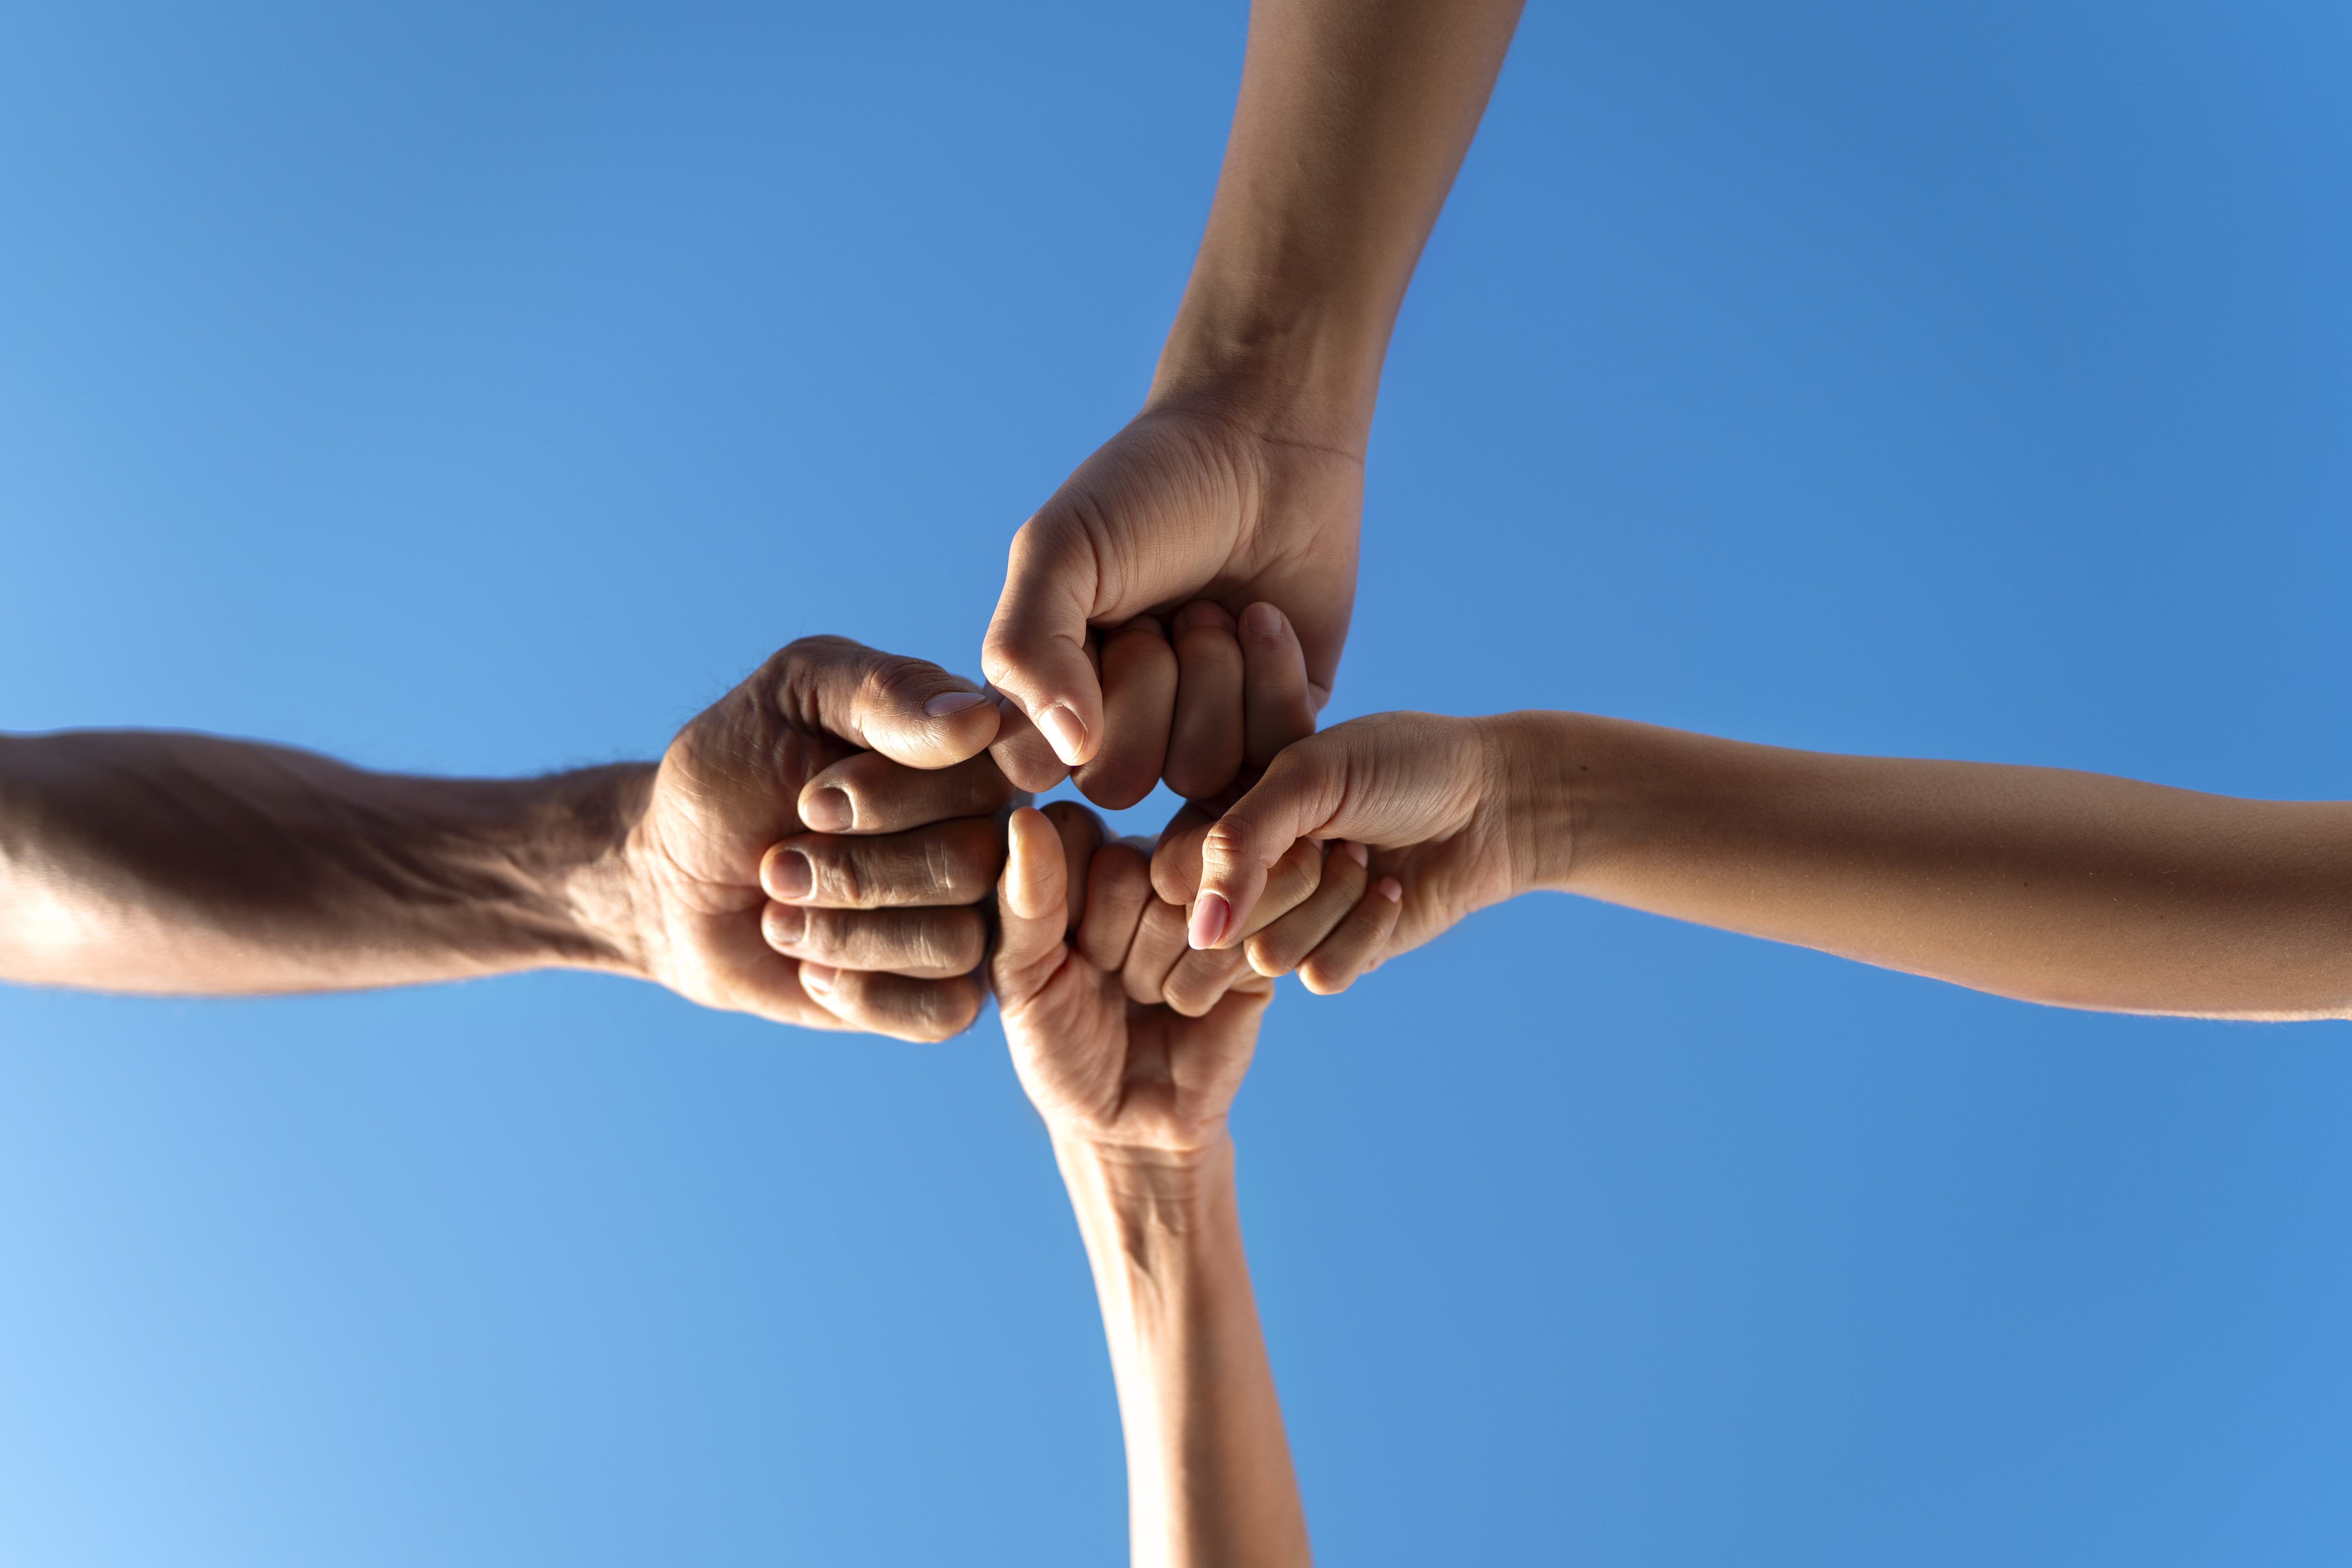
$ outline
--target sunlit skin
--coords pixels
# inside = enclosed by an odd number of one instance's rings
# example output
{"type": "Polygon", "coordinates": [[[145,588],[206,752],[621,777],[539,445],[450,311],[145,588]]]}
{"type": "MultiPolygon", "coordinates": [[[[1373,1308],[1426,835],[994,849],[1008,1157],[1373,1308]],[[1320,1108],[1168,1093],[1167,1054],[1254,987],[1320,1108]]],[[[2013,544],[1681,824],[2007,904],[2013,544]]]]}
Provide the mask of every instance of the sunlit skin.
{"type": "Polygon", "coordinates": [[[983,647],[983,670],[1022,716],[998,754],[1016,784],[1044,790],[1076,765],[1087,797],[1114,807],[1139,799],[1163,744],[1169,787],[1188,797],[1210,793],[1181,770],[1206,754],[1181,741],[1202,717],[1230,710],[1230,689],[1212,670],[1120,669],[1116,657],[1089,658],[1089,633],[1207,598],[1233,617],[1255,601],[1273,604],[1297,629],[1317,711],[1332,691],[1355,596],[1365,454],[1386,346],[1404,290],[1482,114],[1517,23],[1521,0],[1256,0],[1231,137],[1197,258],[1141,411],[1077,468],[1014,535],[1001,597],[983,647]]]}
{"type": "Polygon", "coordinates": [[[1129,844],[1105,844],[1090,813],[1064,802],[1048,816],[1026,807],[1013,812],[1000,897],[1001,940],[991,970],[1013,1062],[1024,1089],[1046,1123],[1091,1264],[1118,1391],[1129,1470],[1131,1562],[1148,1568],[1281,1568],[1311,1561],[1305,1521],[1253,1296],[1239,1226],[1228,1110],[1251,1059],[1272,982],[1245,973],[1197,1017],[1134,1000],[1120,969],[1134,952],[1142,912],[1152,900],[1143,852],[1129,844]]]}
{"type": "Polygon", "coordinates": [[[1256,966],[1268,973],[1297,962],[1317,989],[1339,989],[1376,963],[1426,942],[1475,910],[1538,889],[1570,892],[2038,1003],[2112,1011],[2275,1020],[2352,1016],[2352,803],[2242,800],[2058,768],[1823,754],[1756,745],[1580,713],[1526,712],[1473,719],[1397,712],[1342,723],[1290,747],[1219,820],[1162,841],[1153,871],[1159,893],[1185,904],[1190,944],[1210,952],[1250,950],[1256,902],[1299,841],[1342,836],[1371,844],[1370,873],[1395,886],[1394,903],[1363,902],[1318,943],[1305,910],[1290,912],[1286,950],[1256,966]]]}
{"type": "Polygon", "coordinates": [[[464,780],[373,773],[291,749],[186,733],[124,731],[0,737],[0,980],[116,991],[207,994],[331,990],[462,978],[542,967],[583,967],[653,979],[698,1002],[786,1023],[937,1039],[969,1026],[982,1005],[982,911],[1003,858],[998,814],[1017,794],[983,751],[997,734],[998,710],[967,679],[835,637],[795,642],[682,730],[662,759],[522,780],[464,780]]]}

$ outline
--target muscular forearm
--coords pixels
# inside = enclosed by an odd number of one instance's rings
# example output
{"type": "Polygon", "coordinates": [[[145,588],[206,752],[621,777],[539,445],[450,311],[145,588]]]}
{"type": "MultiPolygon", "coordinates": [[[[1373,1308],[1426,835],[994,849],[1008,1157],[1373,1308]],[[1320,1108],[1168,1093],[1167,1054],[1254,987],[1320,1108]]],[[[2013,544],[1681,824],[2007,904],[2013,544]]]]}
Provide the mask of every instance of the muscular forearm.
{"type": "Polygon", "coordinates": [[[483,782],[369,773],[309,752],[194,734],[123,731],[0,738],[0,980],[133,992],[228,994],[329,989],[449,979],[556,964],[635,972],[618,853],[652,779],[652,764],[627,764],[532,780],[483,782]]]}
{"type": "Polygon", "coordinates": [[[1242,1568],[1309,1562],[1306,1529],[1244,1256],[1234,1189],[1231,1142],[1199,1155],[1110,1154],[1074,1139],[1056,1137],[1055,1149],[1093,1268],[1118,1388],[1129,1461],[1132,1561],[1139,1565],[1242,1568]]]}
{"type": "Polygon", "coordinates": [[[1829,755],[1755,745],[1570,713],[1500,718],[1530,882],[2047,1004],[2116,1010],[2269,1018],[2344,1016],[2352,1005],[2352,803],[2269,802],[2210,795],[2101,775],[2036,767],[1829,755]]]}
{"type": "Polygon", "coordinates": [[[1199,257],[1154,382],[1155,403],[1211,395],[1274,426],[1270,434],[1361,451],[1390,331],[1409,279],[1482,114],[1517,19],[1519,0],[1260,0],[1252,8],[1247,57],[1228,151],[1199,257]]]}

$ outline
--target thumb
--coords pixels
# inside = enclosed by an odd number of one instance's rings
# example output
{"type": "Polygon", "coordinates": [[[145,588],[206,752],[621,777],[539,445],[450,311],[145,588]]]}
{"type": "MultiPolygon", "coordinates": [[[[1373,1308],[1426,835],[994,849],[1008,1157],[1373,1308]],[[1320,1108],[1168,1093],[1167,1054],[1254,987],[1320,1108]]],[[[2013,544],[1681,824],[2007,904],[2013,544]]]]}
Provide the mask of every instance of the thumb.
{"type": "Polygon", "coordinates": [[[1200,886],[1191,911],[1187,941],[1197,951],[1230,946],[1247,929],[1246,921],[1265,889],[1269,870],[1302,837],[1325,836],[1325,826],[1342,807],[1349,769],[1347,745],[1326,741],[1345,731],[1329,731],[1284,749],[1259,781],[1207,829],[1202,838],[1200,886]]]}
{"type": "Polygon", "coordinates": [[[983,644],[982,665],[988,679],[1024,710],[1066,766],[1075,767],[1093,759],[1103,734],[1103,704],[1097,672],[1087,651],[1087,624],[1100,582],[1098,563],[1082,531],[1040,513],[1016,532],[1009,556],[1006,580],[983,644]]]}
{"type": "Polygon", "coordinates": [[[1202,835],[1200,890],[1193,903],[1188,938],[1194,949],[1231,946],[1244,930],[1271,868],[1299,838],[1345,838],[1383,847],[1414,844],[1458,831],[1472,819],[1489,765],[1482,750],[1478,721],[1401,711],[1353,720],[1291,744],[1275,758],[1263,778],[1202,835]]]}
{"type": "Polygon", "coordinates": [[[1001,1006],[1017,1009],[1037,994],[1058,969],[1066,953],[1064,939],[1067,929],[1067,873],[1063,839],[1049,818],[1034,807],[1016,808],[1007,822],[1008,858],[999,884],[1000,936],[992,968],[1001,1006]]]}
{"type": "Polygon", "coordinates": [[[999,723],[995,707],[971,682],[925,660],[887,654],[839,637],[812,637],[792,643],[770,662],[775,679],[775,700],[790,719],[806,728],[821,730],[913,768],[944,768],[977,754],[995,738],[999,723]]]}

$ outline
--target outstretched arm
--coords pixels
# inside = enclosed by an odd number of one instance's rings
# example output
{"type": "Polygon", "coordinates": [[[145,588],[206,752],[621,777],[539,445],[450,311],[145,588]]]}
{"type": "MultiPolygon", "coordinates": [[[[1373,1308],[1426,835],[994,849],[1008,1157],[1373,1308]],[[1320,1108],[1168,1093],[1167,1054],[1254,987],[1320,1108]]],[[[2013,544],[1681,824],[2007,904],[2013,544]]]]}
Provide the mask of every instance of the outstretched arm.
{"type": "Polygon", "coordinates": [[[793,1023],[940,1038],[977,1016],[985,923],[979,910],[1003,859],[995,814],[1014,793],[984,754],[998,716],[982,694],[938,668],[822,637],[793,644],[682,731],[662,760],[517,781],[378,774],[293,749],[187,733],[126,731],[0,737],[0,980],[130,992],[222,994],[341,989],[459,978],[550,966],[594,968],[656,980],[698,1002],[793,1023]]]}
{"type": "Polygon", "coordinates": [[[1378,943],[1359,946],[1340,982],[1378,958],[1425,941],[1474,909],[1535,888],[1569,891],[2045,1004],[2106,1010],[2270,1019],[2352,1016],[2352,803],[2258,801],[2207,795],[2086,773],[1999,764],[1834,755],[1755,745],[1590,715],[1536,712],[1469,720],[1400,712],[1340,725],[1293,746],[1222,820],[1162,850],[1161,890],[1189,900],[1195,946],[1234,946],[1269,867],[1300,837],[1360,838],[1374,846],[1370,869],[1399,882],[1402,906],[1378,943]]]}
{"type": "Polygon", "coordinates": [[[365,772],[310,752],[200,734],[127,731],[0,737],[0,978],[133,993],[229,994],[348,988],[459,978],[556,964],[628,971],[638,962],[628,932],[621,849],[649,794],[654,764],[624,764],[540,779],[503,781],[410,777],[365,772]]]}
{"type": "Polygon", "coordinates": [[[1226,1110],[1246,1070],[1267,996],[1265,981],[1246,982],[1195,1019],[1129,1000],[1118,972],[1150,891],[1143,854],[1121,843],[1099,848],[1099,830],[1080,808],[1059,807],[1061,831],[1035,810],[1015,812],[1001,897],[1003,934],[993,970],[1016,1069],[1048,1126],[1091,1265],[1116,1381],[1128,1453],[1132,1562],[1153,1568],[1289,1568],[1310,1561],[1306,1528],[1242,1247],[1226,1110]],[[1083,908],[1073,909],[1072,886],[1085,889],[1083,908]]]}
{"type": "MultiPolygon", "coordinates": [[[[1232,136],[1200,251],[1142,412],[1077,469],[1017,533],[982,660],[989,678],[1036,722],[1063,764],[1075,767],[1108,754],[1113,777],[1132,772],[1131,738],[1167,735],[1170,710],[1215,713],[1231,700],[1192,678],[1121,691],[1087,657],[1087,631],[1206,596],[1234,615],[1255,600],[1269,601],[1296,623],[1318,708],[1334,684],[1355,593],[1364,458],[1384,353],[1402,295],[1493,88],[1520,9],[1520,0],[1255,0],[1232,136]],[[1105,706],[1150,709],[1157,717],[1124,720],[1105,706]]],[[[1055,776],[1007,754],[1006,767],[1025,788],[1045,788],[1055,776]]],[[[1111,803],[1082,772],[1088,796],[1111,803]]]]}

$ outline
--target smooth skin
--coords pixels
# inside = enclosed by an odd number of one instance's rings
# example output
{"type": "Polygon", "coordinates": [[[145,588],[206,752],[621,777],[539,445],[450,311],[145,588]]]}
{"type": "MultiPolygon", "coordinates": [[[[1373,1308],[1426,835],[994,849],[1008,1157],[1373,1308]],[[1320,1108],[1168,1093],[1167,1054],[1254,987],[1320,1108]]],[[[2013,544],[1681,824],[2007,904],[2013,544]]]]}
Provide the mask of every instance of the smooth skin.
{"type": "Polygon", "coordinates": [[[1024,1089],[1045,1121],[1088,1255],[1113,1366],[1129,1463],[1131,1561],[1141,1568],[1292,1568],[1311,1562],[1305,1520],[1253,1295],[1237,1214],[1229,1109],[1250,1062],[1272,983],[1247,975],[1196,1017],[1132,999],[1121,971],[1151,895],[1143,854],[1129,844],[1102,845],[1099,826],[1083,808],[1057,802],[1053,817],[1026,807],[1013,813],[1000,897],[1001,940],[991,970],[1013,1062],[1024,1089]]]}
{"type": "Polygon", "coordinates": [[[1391,910],[1360,904],[1315,949],[1325,990],[1430,939],[1477,909],[1533,889],[1570,892],[2047,1005],[2124,1012],[2274,1020],[2352,1016],[2352,802],[2276,802],[2219,796],[2087,773],[2001,764],[1835,755],[1761,746],[1586,714],[1525,712],[1474,719],[1394,712],[1339,724],[1287,749],[1245,796],[1194,838],[1165,840],[1152,871],[1160,894],[1188,904],[1190,942],[1211,952],[1244,945],[1262,885],[1299,840],[1343,836],[1371,844],[1370,872],[1398,884],[1391,910]]]}
{"type": "Polygon", "coordinates": [[[981,1007],[986,900],[1003,859],[998,814],[1018,795],[987,755],[998,711],[971,683],[929,664],[820,637],[793,644],[680,731],[659,763],[625,763],[524,780],[469,780],[371,773],[308,752],[197,734],[121,731],[0,737],[0,981],[148,994],[229,994],[352,989],[563,966],[655,980],[697,1002],[792,1024],[938,1039],[969,1026],[981,1007]]]}
{"type": "MultiPolygon", "coordinates": [[[[1484,110],[1517,23],[1521,0],[1255,0],[1232,135],[1197,260],[1140,413],[1084,463],[1017,532],[982,662],[1022,718],[998,758],[1022,788],[1046,789],[1071,767],[1091,800],[1123,805],[1163,742],[1233,710],[1238,672],[1182,659],[1136,678],[1097,644],[1106,629],[1206,598],[1234,617],[1255,601],[1272,603],[1293,623],[1303,648],[1314,711],[1330,697],[1353,606],[1365,457],[1387,341],[1410,278],[1484,110]]],[[[1194,799],[1225,787],[1210,752],[1179,740],[1160,751],[1170,788],[1194,799]]]]}

